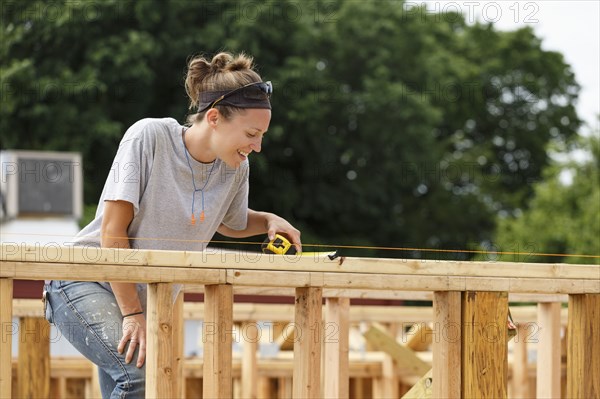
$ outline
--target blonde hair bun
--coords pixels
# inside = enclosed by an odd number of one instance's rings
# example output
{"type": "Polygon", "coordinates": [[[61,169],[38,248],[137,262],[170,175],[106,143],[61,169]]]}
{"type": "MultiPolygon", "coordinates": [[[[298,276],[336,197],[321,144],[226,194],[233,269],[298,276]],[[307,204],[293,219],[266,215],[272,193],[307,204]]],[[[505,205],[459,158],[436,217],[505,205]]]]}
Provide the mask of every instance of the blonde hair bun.
{"type": "MultiPolygon", "coordinates": [[[[220,52],[212,57],[210,62],[203,56],[196,56],[189,61],[185,82],[185,86],[190,102],[190,109],[198,108],[200,93],[207,91],[222,91],[231,90],[248,84],[262,81],[261,77],[254,71],[253,58],[241,52],[235,56],[228,52],[220,52]]],[[[223,114],[229,114],[232,110],[221,108],[223,114]]],[[[202,117],[199,113],[191,116],[195,119],[202,117]]]]}

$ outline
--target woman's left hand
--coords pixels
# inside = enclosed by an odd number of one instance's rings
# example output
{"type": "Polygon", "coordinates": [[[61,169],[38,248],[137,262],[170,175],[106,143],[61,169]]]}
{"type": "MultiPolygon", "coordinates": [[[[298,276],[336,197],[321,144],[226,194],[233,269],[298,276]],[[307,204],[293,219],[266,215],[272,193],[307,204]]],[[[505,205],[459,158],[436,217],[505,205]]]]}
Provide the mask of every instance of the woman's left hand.
{"type": "Polygon", "coordinates": [[[270,240],[272,240],[275,238],[275,234],[281,234],[287,237],[295,246],[298,253],[302,253],[301,235],[300,231],[292,226],[289,222],[277,215],[269,213],[266,218],[267,229],[267,233],[270,240]]]}

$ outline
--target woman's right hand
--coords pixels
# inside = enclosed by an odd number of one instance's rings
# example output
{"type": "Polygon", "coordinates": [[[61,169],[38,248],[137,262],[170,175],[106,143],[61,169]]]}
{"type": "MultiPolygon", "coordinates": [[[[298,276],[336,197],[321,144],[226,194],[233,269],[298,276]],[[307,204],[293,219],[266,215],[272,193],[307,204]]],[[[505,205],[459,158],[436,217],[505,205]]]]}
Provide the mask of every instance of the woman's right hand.
{"type": "Polygon", "coordinates": [[[120,341],[117,349],[119,354],[122,354],[129,341],[129,344],[125,358],[126,363],[130,363],[133,359],[136,348],[138,348],[138,356],[136,365],[139,369],[144,365],[146,353],[146,322],[144,314],[138,314],[124,318],[122,331],[123,335],[120,341]]]}

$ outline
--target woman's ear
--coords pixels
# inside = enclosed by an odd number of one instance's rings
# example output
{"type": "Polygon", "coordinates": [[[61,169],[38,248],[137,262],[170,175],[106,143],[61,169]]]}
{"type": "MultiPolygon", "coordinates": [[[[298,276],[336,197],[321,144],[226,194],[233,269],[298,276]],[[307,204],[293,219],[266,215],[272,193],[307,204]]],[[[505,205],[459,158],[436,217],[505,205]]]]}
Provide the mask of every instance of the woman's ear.
{"type": "Polygon", "coordinates": [[[216,128],[217,125],[220,117],[221,117],[219,110],[215,108],[210,108],[206,113],[205,117],[209,126],[212,128],[216,128]]]}

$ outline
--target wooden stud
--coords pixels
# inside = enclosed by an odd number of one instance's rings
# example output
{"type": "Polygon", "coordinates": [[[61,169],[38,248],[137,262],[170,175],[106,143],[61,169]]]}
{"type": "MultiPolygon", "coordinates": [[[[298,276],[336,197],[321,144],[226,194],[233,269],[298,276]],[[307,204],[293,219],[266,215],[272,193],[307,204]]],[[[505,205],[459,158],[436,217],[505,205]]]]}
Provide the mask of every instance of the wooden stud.
{"type": "Polygon", "coordinates": [[[240,399],[245,398],[242,393],[242,384],[240,378],[232,378],[233,399],[240,399]]]}
{"type": "Polygon", "coordinates": [[[273,398],[273,391],[272,387],[271,380],[269,377],[263,376],[265,377],[260,377],[257,382],[257,398],[260,399],[269,399],[273,398]]]}
{"type": "Polygon", "coordinates": [[[324,347],[325,354],[324,373],[324,398],[338,398],[343,399],[349,397],[349,378],[348,374],[349,364],[349,318],[350,302],[349,298],[327,298],[325,308],[324,347]]]}
{"type": "Polygon", "coordinates": [[[18,365],[18,382],[17,397],[22,398],[39,398],[48,397],[50,392],[50,325],[44,318],[38,317],[25,317],[20,319],[19,338],[18,365]]]}
{"type": "Polygon", "coordinates": [[[540,303],[538,306],[538,318],[539,340],[537,344],[537,384],[536,393],[539,398],[553,398],[561,396],[561,355],[560,351],[561,343],[560,331],[561,327],[561,303],[540,303]]]}
{"type": "Polygon", "coordinates": [[[321,364],[322,318],[322,289],[313,287],[296,288],[295,313],[295,317],[296,341],[294,347],[293,398],[316,398],[321,396],[320,381],[321,376],[320,369],[321,364]]]}
{"type": "Polygon", "coordinates": [[[530,387],[529,380],[528,353],[527,349],[528,337],[531,324],[527,323],[519,323],[517,326],[517,334],[513,340],[513,352],[512,375],[512,397],[516,399],[524,399],[529,398],[529,393],[530,387]]]}
{"type": "Polygon", "coordinates": [[[205,318],[203,326],[204,359],[203,384],[203,396],[207,398],[231,398],[233,394],[232,389],[232,350],[233,328],[233,290],[231,285],[222,284],[218,285],[206,285],[205,290],[205,318]]]}
{"type": "Polygon", "coordinates": [[[57,379],[57,390],[56,388],[57,395],[53,397],[58,398],[66,398],[67,396],[67,378],[65,377],[61,377],[57,379]]]}
{"type": "Polygon", "coordinates": [[[242,323],[241,334],[243,345],[241,380],[241,387],[242,397],[244,398],[257,399],[257,382],[258,378],[257,355],[258,346],[261,336],[261,330],[255,321],[250,320],[242,323]]]}
{"type": "Polygon", "coordinates": [[[203,382],[202,378],[185,378],[185,399],[202,399],[203,397],[202,390],[203,382]]]}
{"type": "Polygon", "coordinates": [[[152,283],[148,285],[147,310],[147,347],[146,370],[146,398],[163,398],[172,396],[174,383],[173,366],[173,306],[172,295],[173,285],[169,283],[152,283]]]}
{"type": "Polygon", "coordinates": [[[12,389],[12,338],[16,331],[16,326],[12,323],[13,290],[13,279],[0,278],[0,368],[0,398],[8,398],[12,397],[11,391],[12,389]]]}
{"type": "Polygon", "coordinates": [[[184,307],[184,295],[182,290],[178,294],[173,306],[173,361],[172,368],[174,373],[173,384],[173,398],[185,398],[185,389],[183,365],[184,357],[184,339],[185,331],[183,311],[184,307]]]}
{"type": "MultiPolygon", "coordinates": [[[[396,360],[386,353],[382,363],[382,373],[383,391],[384,397],[398,397],[400,393],[399,389],[401,384],[400,381],[398,363],[396,360]]],[[[399,323],[388,323],[387,327],[387,331],[392,339],[397,343],[397,339],[399,328],[399,323]]],[[[404,384],[403,380],[402,384],[404,384]]]]}
{"type": "Polygon", "coordinates": [[[567,369],[567,398],[600,398],[600,341],[600,295],[595,295],[570,295],[569,301],[568,342],[567,369]]]}
{"type": "Polygon", "coordinates": [[[432,377],[433,381],[433,397],[438,398],[459,398],[461,395],[461,348],[462,344],[461,331],[461,292],[455,292],[447,291],[445,292],[435,292],[433,304],[434,312],[434,327],[435,337],[432,337],[433,365],[432,377]]]}
{"type": "Polygon", "coordinates": [[[284,399],[288,398],[292,398],[293,394],[292,389],[292,378],[288,377],[282,377],[278,378],[278,393],[277,397],[280,398],[284,399]]]}
{"type": "Polygon", "coordinates": [[[508,296],[506,292],[482,292],[468,291],[462,293],[462,398],[507,398],[507,376],[508,372],[507,351],[508,296]]]}
{"type": "Polygon", "coordinates": [[[99,379],[99,372],[98,367],[97,365],[93,365],[93,370],[92,375],[89,386],[90,387],[89,398],[102,398],[99,379]]]}

